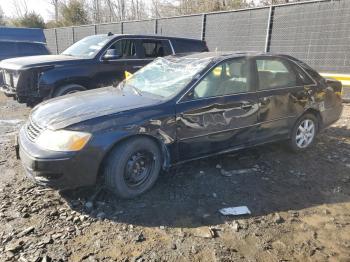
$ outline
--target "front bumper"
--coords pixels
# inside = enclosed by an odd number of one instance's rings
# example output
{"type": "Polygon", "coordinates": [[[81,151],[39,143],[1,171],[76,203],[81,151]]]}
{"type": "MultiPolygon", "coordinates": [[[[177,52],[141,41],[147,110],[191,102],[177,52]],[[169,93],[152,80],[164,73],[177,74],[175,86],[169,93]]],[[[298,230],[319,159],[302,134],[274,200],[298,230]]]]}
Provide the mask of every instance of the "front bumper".
{"type": "Polygon", "coordinates": [[[20,158],[27,177],[36,183],[56,189],[70,189],[84,186],[95,185],[99,166],[99,161],[93,161],[94,157],[90,153],[83,150],[79,152],[55,152],[41,149],[27,138],[25,127],[22,127],[17,140],[17,147],[18,157],[20,158]]]}

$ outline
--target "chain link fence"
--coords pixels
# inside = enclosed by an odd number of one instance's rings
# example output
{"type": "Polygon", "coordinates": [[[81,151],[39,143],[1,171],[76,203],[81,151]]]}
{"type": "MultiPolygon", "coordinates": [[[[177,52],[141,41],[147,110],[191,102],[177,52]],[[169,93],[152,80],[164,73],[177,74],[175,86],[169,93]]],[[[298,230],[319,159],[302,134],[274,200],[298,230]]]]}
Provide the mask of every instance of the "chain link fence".
{"type": "Polygon", "coordinates": [[[70,45],[86,36],[96,34],[102,34],[110,32],[117,34],[154,34],[193,38],[206,40],[210,50],[255,51],[268,51],[289,54],[302,60],[318,70],[323,72],[350,73],[350,47],[349,43],[350,33],[350,0],[318,0],[306,2],[272,6],[268,7],[186,16],[115,23],[82,26],[50,29],[45,30],[48,48],[55,54],[63,51],[70,45]]]}

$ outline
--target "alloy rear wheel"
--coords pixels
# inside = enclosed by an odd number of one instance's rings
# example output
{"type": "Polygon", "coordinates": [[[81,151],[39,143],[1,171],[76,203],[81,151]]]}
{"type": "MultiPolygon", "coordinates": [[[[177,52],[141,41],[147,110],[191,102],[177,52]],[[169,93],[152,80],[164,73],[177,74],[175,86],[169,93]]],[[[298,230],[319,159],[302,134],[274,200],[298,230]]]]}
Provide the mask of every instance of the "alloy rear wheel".
{"type": "Polygon", "coordinates": [[[304,115],[296,122],[296,123],[292,131],[291,138],[289,144],[290,148],[295,152],[298,152],[303,151],[310,147],[314,142],[318,131],[318,120],[316,116],[312,114],[308,113],[304,115]]]}

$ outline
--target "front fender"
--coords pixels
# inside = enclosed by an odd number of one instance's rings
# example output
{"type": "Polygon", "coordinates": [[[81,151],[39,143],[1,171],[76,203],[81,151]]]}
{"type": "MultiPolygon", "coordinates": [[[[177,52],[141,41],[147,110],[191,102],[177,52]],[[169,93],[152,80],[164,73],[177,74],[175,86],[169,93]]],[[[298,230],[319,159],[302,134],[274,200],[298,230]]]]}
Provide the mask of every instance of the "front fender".
{"type": "Polygon", "coordinates": [[[57,66],[52,69],[43,72],[39,75],[38,84],[40,93],[47,94],[52,94],[55,89],[61,86],[69,84],[78,84],[83,86],[87,89],[90,89],[92,84],[90,70],[84,66],[79,68],[75,67],[57,66]]]}

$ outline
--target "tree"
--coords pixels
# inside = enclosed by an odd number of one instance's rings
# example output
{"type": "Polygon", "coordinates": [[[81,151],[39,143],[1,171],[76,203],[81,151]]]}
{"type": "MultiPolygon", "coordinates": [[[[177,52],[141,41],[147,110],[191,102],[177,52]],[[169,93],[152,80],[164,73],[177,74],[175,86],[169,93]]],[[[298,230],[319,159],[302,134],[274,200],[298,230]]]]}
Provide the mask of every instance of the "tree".
{"type": "Polygon", "coordinates": [[[33,11],[32,12],[26,13],[21,17],[13,20],[12,22],[15,26],[19,27],[38,28],[45,28],[45,23],[41,15],[37,14],[33,11]]]}
{"type": "Polygon", "coordinates": [[[58,0],[47,0],[49,4],[53,6],[54,10],[54,12],[55,22],[58,23],[59,17],[59,11],[60,1],[58,0]]]}
{"type": "Polygon", "coordinates": [[[81,0],[71,0],[66,4],[62,4],[61,7],[61,11],[62,21],[63,25],[67,26],[78,25],[88,24],[89,23],[88,14],[84,5],[84,2],[81,0]]]}
{"type": "Polygon", "coordinates": [[[24,17],[27,13],[28,15],[28,10],[27,1],[25,0],[13,0],[12,4],[15,10],[16,14],[17,17],[20,18],[24,17]]]}
{"type": "Polygon", "coordinates": [[[0,26],[5,26],[6,24],[4,13],[0,5],[0,26]]]}
{"type": "Polygon", "coordinates": [[[156,17],[160,17],[178,15],[183,15],[209,12],[245,8],[254,6],[254,0],[177,0],[173,1],[167,0],[152,0],[152,5],[151,7],[152,11],[152,15],[156,17]]]}
{"type": "Polygon", "coordinates": [[[260,0],[258,4],[262,6],[270,5],[285,4],[294,2],[311,1],[313,0],[260,0]]]}

